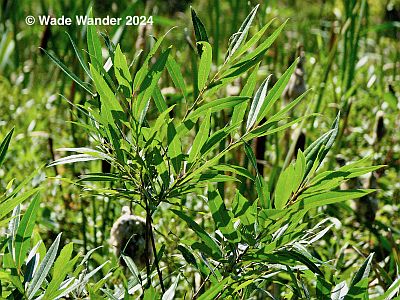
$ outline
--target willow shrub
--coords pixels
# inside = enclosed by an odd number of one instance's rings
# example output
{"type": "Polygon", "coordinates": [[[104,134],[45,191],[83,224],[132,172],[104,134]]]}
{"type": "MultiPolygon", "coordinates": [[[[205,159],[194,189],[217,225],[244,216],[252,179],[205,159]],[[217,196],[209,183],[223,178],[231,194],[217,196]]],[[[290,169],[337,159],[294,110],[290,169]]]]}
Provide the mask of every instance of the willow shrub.
{"type": "Polygon", "coordinates": [[[271,22],[250,37],[249,30],[258,10],[256,6],[230,40],[224,63],[212,69],[213,49],[204,26],[193,10],[192,17],[197,49],[197,67],[190,78],[184,77],[170,47],[163,46],[164,36],[156,40],[136,71],[132,73],[119,44],[115,45],[106,37],[106,45],[113,67],[106,70],[103,58],[101,41],[94,26],[87,26],[88,53],[90,58],[89,68],[81,52],[74,46],[78,60],[94,85],[90,86],[75,75],[53,54],[47,53],[52,60],[87,93],[93,98],[82,105],[72,103],[85,117],[77,124],[91,137],[94,147],[62,149],[75,153],[55,161],[52,165],[104,159],[112,166],[110,173],[91,173],[83,175],[80,182],[97,194],[112,195],[141,207],[146,212],[146,247],[155,254],[153,259],[147,258],[144,270],[139,270],[128,256],[123,257],[132,277],[122,288],[107,286],[101,291],[111,299],[121,298],[127,293],[152,298],[173,299],[175,294],[197,297],[201,299],[241,299],[277,297],[281,294],[292,295],[296,298],[362,297],[368,294],[368,279],[372,258],[371,254],[354,277],[341,282],[329,275],[334,267],[312,256],[309,247],[324,236],[331,227],[329,218],[311,226],[313,215],[308,213],[326,205],[364,196],[372,190],[339,190],[342,181],[373,171],[379,167],[363,167],[363,161],[353,163],[334,171],[317,172],[338,134],[340,114],[335,119],[331,129],[311,144],[304,152],[298,151],[295,161],[282,170],[271,194],[268,181],[257,171],[256,159],[250,145],[254,139],[278,133],[309,117],[305,115],[293,120],[289,120],[289,112],[304,98],[305,93],[279,110],[274,109],[297,64],[297,59],[271,87],[270,76],[258,85],[257,74],[266,52],[284,28],[284,23],[265,39],[265,33],[271,22]],[[185,222],[190,230],[179,244],[174,245],[174,258],[178,253],[182,257],[181,268],[166,274],[163,263],[173,257],[166,257],[165,247],[158,245],[154,235],[153,216],[163,203],[168,203],[169,211],[185,222]],[[188,193],[207,194],[208,208],[212,215],[213,224],[199,224],[182,203],[188,193]],[[258,197],[248,200],[238,191],[231,199],[223,199],[213,184],[223,182],[234,182],[240,179],[253,181],[258,197]],[[159,81],[166,72],[181,96],[181,101],[177,106],[168,104],[160,90],[159,81]],[[222,162],[225,155],[243,148],[253,170],[222,162]],[[226,86],[239,77],[245,77],[246,81],[238,96],[223,97],[226,86]],[[218,129],[214,121],[216,115],[223,111],[230,118],[224,127],[218,129]],[[201,279],[201,285],[195,288],[185,288],[196,273],[201,279]],[[93,182],[114,182],[107,188],[94,187],[93,182]],[[149,108],[156,108],[156,113],[149,113],[149,108]]]}

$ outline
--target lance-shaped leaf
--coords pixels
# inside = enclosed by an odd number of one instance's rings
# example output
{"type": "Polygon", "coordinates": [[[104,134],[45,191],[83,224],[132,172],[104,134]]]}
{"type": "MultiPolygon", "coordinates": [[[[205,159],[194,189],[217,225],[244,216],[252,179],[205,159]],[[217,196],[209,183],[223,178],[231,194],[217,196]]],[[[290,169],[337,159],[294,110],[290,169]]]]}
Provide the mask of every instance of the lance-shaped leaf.
{"type": "Polygon", "coordinates": [[[60,241],[61,236],[61,232],[57,237],[56,239],[50,247],[39,267],[36,271],[29,286],[27,291],[27,295],[28,299],[33,299],[36,293],[41,287],[41,286],[49,272],[51,268],[56,257],[60,241]]]}
{"type": "Polygon", "coordinates": [[[120,104],[111,89],[108,85],[105,80],[96,69],[93,65],[90,65],[90,68],[96,88],[100,96],[101,105],[101,115],[103,119],[104,124],[109,124],[113,127],[126,117],[120,104]]]}
{"type": "Polygon", "coordinates": [[[21,194],[16,197],[8,197],[0,203],[0,220],[2,219],[18,205],[36,193],[39,189],[40,188],[36,188],[36,189],[31,190],[24,192],[26,193],[21,194]]]}
{"type": "Polygon", "coordinates": [[[373,260],[374,253],[371,253],[366,259],[361,267],[354,276],[349,287],[349,292],[348,290],[347,297],[355,299],[359,298],[363,298],[363,296],[368,295],[368,286],[369,274],[371,270],[372,258],[373,260]]]}
{"type": "Polygon", "coordinates": [[[201,123],[198,133],[196,135],[189,153],[188,163],[191,164],[197,159],[201,149],[207,140],[209,135],[211,118],[211,109],[209,109],[204,119],[201,123]]]}
{"type": "Polygon", "coordinates": [[[275,19],[272,19],[265,25],[247,41],[244,45],[240,46],[237,50],[230,58],[232,61],[244,54],[247,50],[251,49],[261,38],[274,20],[275,19]]]}
{"type": "Polygon", "coordinates": [[[72,242],[64,246],[60,252],[60,254],[54,263],[54,267],[52,273],[52,279],[49,284],[46,290],[45,294],[44,299],[55,299],[63,291],[60,287],[68,273],[72,271],[73,268],[80,256],[79,254],[71,260],[71,256],[73,251],[73,244],[72,242]]]}
{"type": "Polygon", "coordinates": [[[76,55],[82,67],[87,75],[92,79],[89,68],[87,63],[84,59],[81,52],[77,47],[75,43],[71,37],[68,33],[67,31],[66,33],[68,36],[74,49],[76,55]]]}
{"type": "Polygon", "coordinates": [[[175,279],[173,283],[163,295],[162,298],[162,300],[171,300],[175,299],[175,293],[178,283],[180,279],[180,274],[178,274],[178,275],[175,279]]]}
{"type": "Polygon", "coordinates": [[[255,95],[251,105],[249,114],[246,125],[246,130],[249,131],[257,121],[260,111],[266,98],[268,87],[269,82],[272,75],[269,75],[260,86],[255,95]]]}
{"type": "Polygon", "coordinates": [[[295,60],[295,61],[284,73],[275,84],[268,93],[268,94],[262,104],[262,107],[260,108],[260,112],[257,117],[257,122],[261,121],[264,117],[266,117],[269,112],[272,108],[275,103],[280,97],[281,96],[284,89],[288,83],[292,74],[293,74],[297,64],[297,60],[295,60]]]}
{"type": "Polygon", "coordinates": [[[91,155],[85,154],[75,154],[65,157],[61,158],[49,164],[49,167],[57,165],[60,165],[73,163],[80,162],[84,162],[102,159],[103,158],[97,157],[95,157],[91,155]]]}
{"type": "Polygon", "coordinates": [[[132,94],[132,80],[127,63],[125,55],[121,52],[120,45],[118,44],[115,51],[114,60],[114,69],[115,75],[119,84],[127,89],[130,92],[125,96],[128,96],[132,94]]]}
{"type": "Polygon", "coordinates": [[[208,288],[206,292],[201,295],[198,299],[199,300],[204,300],[215,299],[217,296],[225,287],[231,281],[231,277],[227,277],[220,282],[215,283],[210,287],[208,288]]]}
{"type": "Polygon", "coordinates": [[[14,131],[14,127],[13,129],[7,133],[7,134],[0,145],[0,167],[1,167],[4,161],[6,153],[8,149],[11,139],[12,136],[14,131]]]}
{"type": "Polygon", "coordinates": [[[30,241],[35,223],[40,203],[40,198],[38,192],[33,199],[27,210],[24,215],[18,227],[15,242],[15,260],[17,268],[20,268],[23,263],[30,246],[30,241]]]}
{"type": "Polygon", "coordinates": [[[167,68],[173,82],[176,87],[181,90],[182,93],[184,98],[186,99],[187,92],[186,87],[186,86],[180,67],[176,61],[172,56],[169,56],[167,62],[167,68]]]}
{"type": "Polygon", "coordinates": [[[262,60],[265,56],[265,54],[268,49],[276,39],[279,35],[283,28],[286,22],[277,29],[277,30],[254,50],[250,52],[243,57],[236,63],[230,68],[221,74],[221,78],[226,79],[225,82],[229,82],[239,75],[243,73],[255,65],[262,60]]]}
{"type": "Polygon", "coordinates": [[[134,81],[134,87],[135,93],[137,93],[141,87],[141,85],[147,74],[149,69],[149,63],[161,45],[164,39],[167,35],[172,29],[171,29],[160,38],[156,40],[156,42],[146,57],[141,67],[135,76],[134,81]]]}
{"type": "Polygon", "coordinates": [[[223,128],[213,133],[207,141],[202,147],[200,152],[201,152],[202,157],[204,157],[219,145],[220,142],[224,139],[230,134],[238,128],[239,124],[234,124],[223,128]]]}
{"type": "MultiPolygon", "coordinates": [[[[195,33],[196,42],[200,42],[203,41],[208,42],[208,37],[205,28],[203,24],[197,15],[193,8],[191,8],[191,11],[192,21],[195,33]]],[[[201,55],[202,53],[202,46],[201,44],[197,44],[198,54],[201,55]]]]}
{"type": "MultiPolygon", "coordinates": [[[[95,66],[98,71],[102,70],[103,68],[102,49],[99,37],[97,33],[96,25],[90,24],[87,27],[87,38],[88,50],[90,58],[91,63],[95,66]]],[[[89,17],[93,18],[92,8],[89,12],[89,17]]]]}
{"type": "Polygon", "coordinates": [[[190,228],[196,233],[203,242],[205,247],[202,247],[206,254],[216,259],[220,259],[222,257],[222,253],[220,248],[219,246],[215,241],[205,230],[190,217],[180,211],[172,209],[172,212],[175,214],[187,223],[190,228]]]}
{"type": "Polygon", "coordinates": [[[228,51],[228,59],[234,54],[245,40],[246,37],[258,9],[259,5],[256,5],[249,14],[241,25],[237,33],[234,34],[231,38],[228,51]]]}
{"type": "Polygon", "coordinates": [[[245,177],[253,181],[255,180],[255,177],[246,169],[242,167],[234,165],[226,164],[220,164],[218,165],[212,166],[212,169],[219,170],[217,171],[231,172],[238,175],[245,177]]]}
{"type": "MultiPolygon", "coordinates": [[[[252,97],[257,81],[257,75],[259,67],[258,63],[248,78],[245,85],[240,93],[240,96],[252,97]]],[[[247,106],[247,102],[244,102],[239,105],[235,106],[233,111],[231,120],[231,124],[235,124],[238,122],[242,122],[245,114],[247,106]]]]}
{"type": "Polygon", "coordinates": [[[211,70],[212,60],[212,49],[211,45],[207,42],[199,42],[203,47],[203,52],[202,52],[199,64],[198,73],[198,88],[200,91],[203,90],[206,84],[211,70]]]}
{"type": "Polygon", "coordinates": [[[212,214],[212,215],[216,229],[220,230],[223,235],[232,243],[239,241],[237,232],[234,228],[231,217],[230,216],[222,198],[218,191],[212,190],[211,185],[208,192],[208,205],[212,214]]]}
{"type": "Polygon", "coordinates": [[[313,195],[300,195],[297,201],[292,205],[290,207],[295,210],[298,209],[307,209],[307,210],[319,207],[352,199],[357,199],[367,195],[375,191],[373,190],[360,190],[354,189],[356,190],[347,190],[333,191],[321,193],[313,195]]]}
{"type": "Polygon", "coordinates": [[[275,192],[275,198],[274,202],[277,209],[283,209],[293,192],[294,194],[298,189],[300,185],[303,180],[305,172],[305,167],[306,163],[304,155],[300,149],[297,158],[295,164],[289,165],[280,175],[276,185],[275,192]]]}
{"type": "Polygon", "coordinates": [[[191,113],[188,117],[189,120],[195,121],[209,109],[211,109],[212,114],[213,113],[224,109],[231,108],[249,99],[249,97],[234,96],[230,96],[232,97],[229,97],[213,100],[201,106],[191,113]]]}
{"type": "Polygon", "coordinates": [[[165,67],[171,48],[164,51],[154,65],[150,68],[140,87],[140,91],[134,105],[134,115],[141,125],[143,121],[147,112],[149,101],[153,93],[154,89],[158,82],[165,67]]]}
{"type": "Polygon", "coordinates": [[[306,169],[305,176],[307,176],[310,172],[314,165],[314,169],[318,168],[321,163],[332,146],[336,137],[338,133],[339,128],[340,112],[339,112],[333,123],[331,130],[324,134],[315,141],[306,149],[305,149],[304,153],[306,160],[306,169]]]}
{"type": "Polygon", "coordinates": [[[187,262],[190,264],[191,264],[197,268],[197,262],[195,257],[192,252],[194,251],[188,248],[188,247],[183,244],[179,244],[177,247],[177,248],[181,253],[186,262],[187,262]]]}
{"type": "Polygon", "coordinates": [[[124,260],[129,270],[133,276],[133,278],[135,281],[135,285],[141,282],[140,277],[140,273],[136,265],[130,256],[122,255],[122,257],[124,260]]]}
{"type": "Polygon", "coordinates": [[[167,137],[168,151],[167,149],[168,156],[171,160],[173,168],[173,169],[177,175],[180,171],[183,158],[182,149],[182,145],[177,132],[175,126],[172,121],[168,124],[167,131],[167,137]]]}
{"type": "Polygon", "coordinates": [[[48,57],[61,69],[64,73],[74,81],[87,92],[91,95],[94,96],[94,94],[87,85],[86,83],[85,83],[76,75],[62,62],[53,54],[49,52],[48,53],[45,49],[41,48],[41,50],[45,52],[48,57]]]}
{"type": "Polygon", "coordinates": [[[281,26],[280,26],[265,40],[253,51],[250,52],[241,59],[236,65],[239,65],[246,61],[249,61],[259,56],[263,56],[268,49],[280,34],[287,22],[286,20],[281,26]]]}

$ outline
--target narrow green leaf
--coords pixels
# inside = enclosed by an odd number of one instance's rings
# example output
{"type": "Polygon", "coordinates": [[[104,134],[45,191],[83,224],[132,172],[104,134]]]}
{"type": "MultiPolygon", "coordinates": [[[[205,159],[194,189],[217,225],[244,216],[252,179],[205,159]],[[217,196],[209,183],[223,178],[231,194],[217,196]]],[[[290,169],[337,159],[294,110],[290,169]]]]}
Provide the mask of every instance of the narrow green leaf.
{"type": "Polygon", "coordinates": [[[314,262],[313,262],[307,257],[301,253],[297,251],[293,250],[279,250],[276,254],[281,255],[290,259],[294,259],[294,260],[302,263],[308,267],[314,274],[319,274],[317,275],[323,276],[323,274],[321,270],[316,266],[314,262]]]}
{"type": "Polygon", "coordinates": [[[213,166],[212,167],[212,168],[219,171],[230,172],[234,173],[247,178],[253,181],[255,181],[255,177],[246,169],[242,167],[234,165],[226,164],[221,164],[213,166]]]}
{"type": "Polygon", "coordinates": [[[256,158],[253,151],[250,146],[246,143],[244,143],[245,151],[246,155],[250,161],[251,164],[256,171],[258,170],[257,167],[257,163],[256,158]]]}
{"type": "Polygon", "coordinates": [[[292,64],[284,73],[270,90],[262,104],[260,111],[257,117],[257,122],[261,121],[264,117],[266,117],[269,112],[275,103],[279,98],[281,96],[284,89],[288,83],[290,78],[294,71],[297,65],[297,60],[295,60],[292,64]]]}
{"type": "MultiPolygon", "coordinates": [[[[197,15],[193,8],[191,8],[191,11],[192,21],[195,33],[196,42],[200,42],[203,41],[208,42],[208,37],[205,28],[203,24],[197,15]]],[[[197,44],[198,54],[201,55],[202,53],[202,46],[201,44],[197,44]]]]}
{"type": "Polygon", "coordinates": [[[211,185],[208,192],[208,205],[210,209],[214,222],[216,229],[220,230],[223,235],[232,243],[239,241],[237,232],[235,231],[234,227],[223,200],[221,196],[218,191],[213,190],[211,185]]]}
{"type": "MultiPolygon", "coordinates": [[[[64,246],[54,264],[52,275],[52,279],[47,287],[45,294],[43,299],[55,299],[57,295],[61,292],[59,289],[64,280],[68,273],[72,270],[73,266],[70,262],[71,262],[71,257],[73,250],[73,244],[72,242],[64,246]]],[[[76,263],[78,257],[76,257],[75,262],[76,263]]]]}
{"type": "Polygon", "coordinates": [[[181,169],[181,165],[183,158],[182,149],[181,147],[182,145],[173,122],[170,122],[168,125],[167,131],[168,155],[171,160],[173,168],[176,174],[180,174],[179,173],[181,169]]]}
{"type": "Polygon", "coordinates": [[[175,292],[179,281],[180,279],[180,274],[177,275],[173,283],[163,295],[162,298],[162,300],[173,300],[175,296],[175,292]]]}
{"type": "Polygon", "coordinates": [[[254,7],[250,13],[245,19],[243,23],[241,25],[237,33],[234,34],[231,38],[231,39],[228,51],[228,59],[234,54],[245,40],[246,37],[258,9],[259,5],[259,4],[254,7]]]}
{"type": "Polygon", "coordinates": [[[277,182],[275,192],[275,198],[274,203],[276,208],[279,209],[283,209],[286,204],[289,199],[289,198],[292,193],[292,188],[294,173],[294,168],[292,164],[281,173],[277,182]]]}
{"type": "Polygon", "coordinates": [[[176,61],[173,57],[174,56],[169,56],[167,62],[167,69],[175,86],[179,89],[180,89],[185,99],[187,94],[186,86],[180,67],[176,61]]]}
{"type": "Polygon", "coordinates": [[[134,285],[138,284],[141,282],[140,279],[140,274],[138,269],[131,257],[124,255],[122,255],[122,257],[124,260],[135,281],[134,285]]]}
{"type": "Polygon", "coordinates": [[[363,298],[363,296],[368,295],[368,288],[369,274],[371,270],[372,258],[373,260],[374,253],[371,253],[365,260],[362,266],[361,267],[354,276],[349,287],[349,292],[348,290],[347,296],[353,298],[363,298]]]}
{"type": "Polygon", "coordinates": [[[0,146],[0,167],[1,167],[4,161],[6,153],[8,149],[11,139],[12,136],[14,131],[14,128],[9,131],[3,140],[0,146]]]}
{"type": "Polygon", "coordinates": [[[199,64],[198,71],[198,88],[201,92],[204,89],[208,79],[211,70],[212,62],[212,49],[211,45],[207,42],[199,42],[197,43],[203,46],[203,52],[202,52],[199,64]]]}
{"type": "Polygon", "coordinates": [[[262,43],[253,51],[250,52],[241,59],[231,67],[221,74],[221,79],[226,79],[223,81],[228,82],[232,80],[252,67],[261,61],[265,56],[266,52],[271,45],[279,35],[283,28],[286,22],[280,26],[273,34],[262,43]]]}
{"type": "Polygon", "coordinates": [[[161,113],[167,110],[168,106],[165,99],[164,98],[159,87],[156,85],[154,88],[152,96],[155,104],[159,112],[161,112],[161,113]]]}
{"type": "Polygon", "coordinates": [[[91,95],[94,96],[94,94],[89,88],[86,83],[85,83],[77,76],[63,63],[53,54],[49,52],[42,48],[40,48],[41,50],[45,52],[48,57],[61,69],[64,73],[74,81],[87,92],[91,95]]]}
{"type": "Polygon", "coordinates": [[[280,132],[288,128],[297,123],[301,122],[301,121],[310,117],[318,115],[319,114],[308,114],[310,115],[305,115],[295,119],[295,120],[291,121],[280,126],[277,126],[279,122],[275,122],[273,123],[267,122],[252,129],[244,138],[245,141],[249,141],[253,139],[258,137],[270,135],[274,133],[280,132]]]}
{"type": "Polygon", "coordinates": [[[90,68],[96,88],[100,96],[101,104],[102,104],[101,111],[101,115],[103,115],[105,119],[108,124],[113,124],[119,121],[123,118],[124,113],[122,108],[120,104],[111,89],[108,85],[104,79],[96,69],[90,64],[90,68]]]}
{"type": "Polygon", "coordinates": [[[300,195],[298,199],[291,207],[293,209],[301,209],[299,208],[310,209],[315,208],[326,205],[336,203],[347,200],[354,199],[358,199],[375,191],[373,190],[360,190],[354,189],[356,190],[333,191],[320,193],[315,195],[300,195]]]}
{"type": "Polygon", "coordinates": [[[68,32],[66,32],[74,49],[76,55],[82,67],[87,75],[92,79],[90,71],[87,63],[84,59],[81,52],[77,47],[75,43],[71,37],[68,32]]]}
{"type": "MultiPolygon", "coordinates": [[[[96,70],[100,72],[103,68],[102,48],[101,45],[100,40],[98,36],[96,26],[94,25],[87,25],[87,38],[88,50],[90,58],[91,63],[95,66],[96,70]]],[[[89,12],[89,17],[93,18],[92,7],[89,12]]]]}
{"type": "Polygon", "coordinates": [[[204,300],[215,299],[215,298],[225,287],[231,279],[230,277],[226,277],[226,278],[221,281],[221,282],[214,284],[210,287],[208,288],[206,292],[201,295],[198,299],[199,300],[204,300]]]}
{"type": "Polygon", "coordinates": [[[330,292],[332,288],[332,284],[325,280],[326,279],[322,276],[318,275],[317,277],[316,294],[317,298],[320,299],[330,299],[330,292]]]}
{"type": "Polygon", "coordinates": [[[36,293],[41,287],[41,286],[49,272],[51,268],[56,257],[60,241],[61,236],[61,232],[50,247],[40,265],[36,271],[29,286],[27,290],[27,295],[28,299],[33,299],[36,293]]]}
{"type": "Polygon", "coordinates": [[[197,262],[195,257],[192,252],[192,250],[187,248],[187,246],[181,244],[177,246],[178,251],[179,250],[186,261],[187,262],[190,264],[191,264],[197,268],[197,262]]]}
{"type": "Polygon", "coordinates": [[[202,183],[206,184],[209,183],[226,182],[230,182],[239,181],[234,177],[211,172],[207,172],[202,174],[194,176],[192,181],[198,183],[202,183]]]}
{"type": "Polygon", "coordinates": [[[204,157],[214,149],[219,146],[221,141],[223,140],[230,134],[237,129],[240,124],[234,124],[220,129],[213,133],[202,147],[200,151],[200,152],[203,158],[204,157]]]}
{"type": "Polygon", "coordinates": [[[204,114],[210,108],[212,113],[225,109],[231,108],[247,100],[250,97],[232,96],[228,97],[214,100],[203,105],[198,108],[189,115],[188,118],[189,119],[193,121],[196,121],[198,117],[204,114]]]}
{"type": "Polygon", "coordinates": [[[287,22],[287,19],[283,24],[276,29],[267,39],[258,46],[255,50],[250,52],[240,60],[237,64],[239,65],[245,61],[249,61],[259,56],[264,54],[276,39],[278,37],[285,26],[287,22]]]}
{"type": "Polygon", "coordinates": [[[232,61],[244,54],[246,51],[253,47],[253,45],[257,43],[264,34],[274,20],[275,19],[272,19],[266,24],[243,45],[239,47],[235,53],[230,57],[231,62],[232,61]]]}
{"type": "Polygon", "coordinates": [[[270,194],[269,190],[268,185],[261,174],[257,174],[255,182],[256,184],[256,188],[258,196],[261,206],[262,207],[265,209],[269,209],[271,205],[270,194]]]}
{"type": "Polygon", "coordinates": [[[99,181],[106,182],[112,182],[120,180],[126,180],[126,178],[124,178],[118,174],[116,173],[87,173],[89,174],[85,174],[81,175],[79,180],[77,181],[79,182],[83,182],[81,181],[88,182],[95,182],[99,181]]]}
{"type": "Polygon", "coordinates": [[[37,215],[38,210],[40,205],[40,197],[38,192],[32,200],[32,201],[20,222],[17,232],[15,243],[15,260],[17,268],[20,268],[24,262],[25,258],[30,246],[30,242],[37,215]]]}
{"type": "Polygon", "coordinates": [[[188,163],[191,164],[197,159],[201,149],[207,140],[209,136],[209,134],[211,123],[211,109],[209,109],[203,120],[200,125],[199,131],[196,135],[191,148],[190,149],[188,160],[188,163]]]}
{"type": "Polygon", "coordinates": [[[134,81],[134,90],[136,94],[142,87],[142,84],[149,71],[149,63],[161,45],[164,39],[167,35],[172,29],[169,29],[159,40],[158,38],[156,42],[146,57],[141,67],[135,76],[134,81]]]}
{"type": "Polygon", "coordinates": [[[297,154],[296,163],[295,161],[294,168],[293,179],[292,188],[292,192],[296,192],[298,189],[303,180],[305,174],[306,162],[305,157],[302,151],[300,149],[297,154]]]}
{"type": "Polygon", "coordinates": [[[118,83],[128,89],[129,93],[129,95],[132,95],[132,79],[127,63],[125,55],[121,52],[120,45],[118,44],[115,51],[114,60],[114,70],[118,83]]]}
{"type": "Polygon", "coordinates": [[[246,131],[248,131],[251,129],[258,119],[260,111],[263,106],[264,102],[266,98],[268,87],[269,82],[272,75],[269,75],[264,81],[259,88],[256,93],[252,102],[249,113],[246,125],[246,131]]]}
{"type": "Polygon", "coordinates": [[[134,115],[141,125],[143,121],[147,112],[149,101],[153,93],[154,89],[158,82],[165,67],[171,48],[164,51],[154,65],[150,68],[140,87],[140,90],[137,98],[134,104],[134,115]]]}
{"type": "MultiPolygon", "coordinates": [[[[257,81],[257,75],[259,67],[258,63],[248,78],[246,82],[246,83],[241,91],[240,96],[249,97],[251,97],[255,88],[257,81]]],[[[247,101],[246,101],[234,107],[234,108],[231,120],[231,124],[235,124],[243,121],[244,116],[246,112],[247,105],[247,101]]]]}
{"type": "Polygon", "coordinates": [[[0,204],[0,220],[2,219],[17,206],[27,199],[29,198],[36,193],[39,189],[40,188],[36,188],[28,191],[16,197],[10,197],[5,200],[1,203],[0,204]]]}
{"type": "Polygon", "coordinates": [[[319,167],[325,157],[332,146],[336,137],[338,133],[339,128],[340,112],[339,112],[332,125],[332,129],[324,134],[315,141],[306,149],[305,148],[304,154],[306,158],[306,177],[310,172],[312,175],[311,169],[314,168],[314,171],[319,167]]]}
{"type": "Polygon", "coordinates": [[[199,225],[190,217],[180,211],[172,209],[172,212],[175,214],[187,223],[190,228],[195,232],[204,243],[204,244],[208,249],[208,253],[205,253],[216,259],[218,259],[222,257],[222,253],[220,248],[213,238],[199,225]]]}

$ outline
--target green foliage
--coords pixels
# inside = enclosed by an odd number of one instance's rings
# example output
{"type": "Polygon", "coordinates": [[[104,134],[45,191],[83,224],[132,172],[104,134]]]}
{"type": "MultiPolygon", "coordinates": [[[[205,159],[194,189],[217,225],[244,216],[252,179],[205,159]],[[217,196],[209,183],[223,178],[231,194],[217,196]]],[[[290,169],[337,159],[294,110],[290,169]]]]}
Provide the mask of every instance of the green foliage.
{"type": "MultiPolygon", "coordinates": [[[[58,36],[47,46],[41,43],[42,51],[55,65],[37,66],[51,75],[50,92],[65,94],[64,101],[49,100],[45,107],[54,107],[52,112],[41,111],[30,125],[33,113],[17,102],[19,111],[25,111],[16,127],[18,145],[11,144],[12,155],[6,155],[14,129],[7,133],[0,147],[0,172],[6,188],[0,199],[0,226],[8,224],[7,236],[0,238],[0,298],[35,299],[83,298],[98,299],[173,299],[177,298],[210,299],[364,299],[378,295],[377,299],[390,299],[397,295],[400,288],[398,273],[398,224],[393,213],[396,207],[396,138],[391,139],[388,148],[379,149],[378,130],[371,146],[362,144],[368,125],[354,116],[354,105],[363,112],[374,106],[371,99],[385,99],[393,125],[397,108],[396,93],[385,94],[384,80],[395,59],[384,63],[386,53],[374,53],[368,20],[371,7],[367,1],[353,0],[342,4],[323,3],[336,13],[323,22],[284,21],[291,11],[311,19],[325,14],[324,5],[317,12],[315,3],[303,12],[293,0],[294,8],[278,9],[255,7],[241,1],[224,1],[191,8],[192,34],[179,27],[164,34],[162,30],[180,21],[157,16],[153,27],[132,32],[129,26],[69,28],[65,42],[58,36]],[[108,233],[123,204],[128,204],[134,215],[143,216],[145,256],[141,267],[126,246],[118,258],[111,253],[115,246],[107,243],[108,233]],[[307,84],[315,88],[284,104],[280,101],[285,88],[302,73],[301,67],[306,68],[307,84]],[[390,206],[371,221],[362,223],[350,203],[363,206],[369,217],[373,209],[369,201],[378,197],[390,206]],[[41,163],[51,161],[46,168],[25,175],[35,167],[19,153],[40,153],[44,149],[48,156],[34,158],[41,163]],[[294,39],[304,40],[307,57],[289,59],[294,39]],[[339,167],[334,166],[339,151],[352,159],[339,167]],[[370,173],[372,177],[365,186],[358,182],[370,173]],[[298,145],[299,135],[304,134],[304,146],[298,145]],[[32,138],[33,147],[25,146],[27,138],[32,138]],[[382,61],[382,67],[375,67],[379,54],[382,61]],[[45,140],[44,145],[36,142],[38,136],[45,140]],[[385,160],[377,154],[387,151],[385,160]],[[132,48],[132,35],[138,40],[132,48]],[[54,153],[53,142],[60,149],[54,153]]],[[[118,11],[130,16],[136,11],[154,11],[137,0],[134,4],[117,3],[118,11]]],[[[0,41],[0,69],[8,71],[11,66],[2,64],[3,50],[10,40],[6,33],[0,41]]],[[[71,4],[71,11],[86,11],[91,18],[99,8],[88,9],[78,2],[71,4]]],[[[31,91],[15,85],[6,91],[15,98],[31,91]]],[[[18,65],[18,42],[29,36],[21,34],[13,40],[18,65]]],[[[55,4],[54,9],[65,10],[64,4],[55,4]]],[[[41,99],[55,98],[46,94],[36,96],[41,99]]]]}

